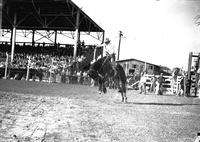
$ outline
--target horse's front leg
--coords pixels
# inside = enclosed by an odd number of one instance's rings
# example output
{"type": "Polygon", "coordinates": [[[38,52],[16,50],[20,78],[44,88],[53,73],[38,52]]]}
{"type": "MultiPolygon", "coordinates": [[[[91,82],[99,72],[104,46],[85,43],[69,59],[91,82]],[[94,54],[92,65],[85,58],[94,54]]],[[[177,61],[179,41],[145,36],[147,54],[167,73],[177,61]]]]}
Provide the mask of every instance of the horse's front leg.
{"type": "Polygon", "coordinates": [[[101,94],[103,90],[103,88],[102,79],[100,77],[98,83],[99,90],[99,94],[101,94]]]}
{"type": "Polygon", "coordinates": [[[99,82],[99,93],[100,95],[103,91],[104,94],[107,93],[107,90],[105,86],[104,82],[99,82]]]}
{"type": "Polygon", "coordinates": [[[128,103],[127,102],[127,97],[125,92],[121,92],[122,102],[128,103]]]}
{"type": "Polygon", "coordinates": [[[123,92],[121,92],[122,102],[124,102],[124,99],[123,92]]]}
{"type": "Polygon", "coordinates": [[[122,98],[122,102],[128,103],[127,102],[126,90],[125,86],[126,87],[125,83],[119,82],[118,86],[119,84],[119,91],[121,94],[122,98]]]}
{"type": "Polygon", "coordinates": [[[123,102],[127,103],[127,97],[125,92],[121,92],[122,99],[122,103],[123,102]]]}
{"type": "Polygon", "coordinates": [[[102,85],[102,90],[104,94],[107,93],[107,88],[106,90],[105,82],[103,82],[102,85]]]}
{"type": "Polygon", "coordinates": [[[123,93],[122,85],[120,81],[117,79],[116,81],[115,79],[116,88],[118,88],[118,92],[123,93]]]}
{"type": "Polygon", "coordinates": [[[98,87],[99,94],[101,94],[102,90],[102,86],[99,82],[98,87]]]}

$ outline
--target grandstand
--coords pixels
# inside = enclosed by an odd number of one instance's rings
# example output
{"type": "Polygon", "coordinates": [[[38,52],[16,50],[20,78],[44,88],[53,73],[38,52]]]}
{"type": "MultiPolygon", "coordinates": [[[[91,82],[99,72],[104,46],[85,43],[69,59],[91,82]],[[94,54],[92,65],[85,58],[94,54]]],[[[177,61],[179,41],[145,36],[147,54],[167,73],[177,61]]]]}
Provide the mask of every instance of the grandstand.
{"type": "Polygon", "coordinates": [[[47,70],[51,70],[53,65],[55,65],[57,70],[61,71],[73,61],[78,60],[87,54],[87,57],[90,57],[90,60],[93,59],[94,45],[85,45],[84,41],[80,41],[82,34],[87,35],[98,40],[99,41],[103,42],[105,33],[103,29],[99,26],[71,0],[6,0],[2,0],[0,6],[0,21],[2,21],[1,25],[0,42],[0,55],[1,61],[0,65],[1,71],[0,76],[3,77],[5,70],[5,66],[6,53],[9,53],[9,61],[11,62],[8,67],[9,67],[9,77],[13,76],[17,73],[23,76],[26,74],[26,70],[28,65],[28,58],[31,62],[30,67],[31,68],[30,77],[36,74],[40,74],[47,70]],[[15,42],[18,34],[22,33],[24,37],[31,36],[31,42],[19,41],[15,42]],[[62,35],[66,38],[70,38],[74,43],[59,43],[58,40],[59,35],[62,35]],[[9,41],[4,41],[2,40],[4,36],[9,36],[9,41]],[[48,43],[46,42],[39,42],[43,38],[44,38],[51,42],[48,43]],[[37,39],[35,38],[39,35],[41,38],[37,39]]]}

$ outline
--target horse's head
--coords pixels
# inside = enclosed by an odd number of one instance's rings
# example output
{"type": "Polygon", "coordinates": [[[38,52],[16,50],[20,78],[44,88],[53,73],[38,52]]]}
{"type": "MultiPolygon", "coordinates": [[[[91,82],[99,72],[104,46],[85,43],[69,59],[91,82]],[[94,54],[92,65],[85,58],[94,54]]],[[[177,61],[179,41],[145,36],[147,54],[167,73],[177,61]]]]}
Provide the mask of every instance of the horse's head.
{"type": "Polygon", "coordinates": [[[105,62],[105,57],[104,57],[100,59],[95,62],[91,65],[89,69],[88,74],[92,79],[96,79],[100,77],[101,77],[100,74],[101,72],[102,74],[103,68],[104,63],[105,64],[104,60],[105,62]]]}
{"type": "Polygon", "coordinates": [[[70,67],[75,70],[78,71],[84,72],[88,71],[91,65],[90,60],[88,59],[83,59],[85,60],[73,62],[70,67]]]}

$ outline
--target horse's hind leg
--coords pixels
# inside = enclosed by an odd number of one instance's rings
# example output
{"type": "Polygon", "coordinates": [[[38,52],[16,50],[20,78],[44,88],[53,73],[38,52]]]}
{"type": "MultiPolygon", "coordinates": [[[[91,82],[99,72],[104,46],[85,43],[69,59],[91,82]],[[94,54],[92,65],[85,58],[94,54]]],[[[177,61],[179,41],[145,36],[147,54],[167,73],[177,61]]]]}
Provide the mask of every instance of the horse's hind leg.
{"type": "Polygon", "coordinates": [[[123,92],[121,92],[122,100],[123,103],[124,101],[124,97],[123,92]]]}
{"type": "Polygon", "coordinates": [[[102,85],[99,81],[98,88],[99,94],[101,94],[102,90],[102,85]]]}
{"type": "Polygon", "coordinates": [[[127,103],[127,97],[125,92],[123,93],[124,95],[124,102],[127,103]]]}
{"type": "Polygon", "coordinates": [[[102,90],[104,94],[107,93],[107,90],[104,84],[102,84],[102,90]]]}
{"type": "Polygon", "coordinates": [[[127,97],[125,92],[121,92],[122,99],[122,103],[123,102],[127,103],[127,97]]]}

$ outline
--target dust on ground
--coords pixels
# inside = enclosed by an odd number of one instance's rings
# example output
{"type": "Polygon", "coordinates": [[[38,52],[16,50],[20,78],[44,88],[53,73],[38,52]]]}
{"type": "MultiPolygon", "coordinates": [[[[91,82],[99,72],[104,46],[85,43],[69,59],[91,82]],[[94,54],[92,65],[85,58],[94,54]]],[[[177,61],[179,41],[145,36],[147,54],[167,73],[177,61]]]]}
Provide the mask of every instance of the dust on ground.
{"type": "Polygon", "coordinates": [[[83,88],[79,86],[79,88],[75,88],[83,95],[72,97],[66,96],[66,97],[56,94],[53,96],[16,93],[2,92],[0,94],[0,141],[5,142],[133,142],[193,142],[197,133],[200,129],[200,102],[198,98],[184,98],[173,96],[157,96],[152,94],[146,95],[137,94],[137,92],[128,92],[128,103],[121,103],[121,98],[115,91],[109,90],[108,94],[100,95],[97,93],[93,93],[88,86],[88,90],[83,90],[83,88]],[[91,95],[87,93],[92,92],[91,95]]]}

